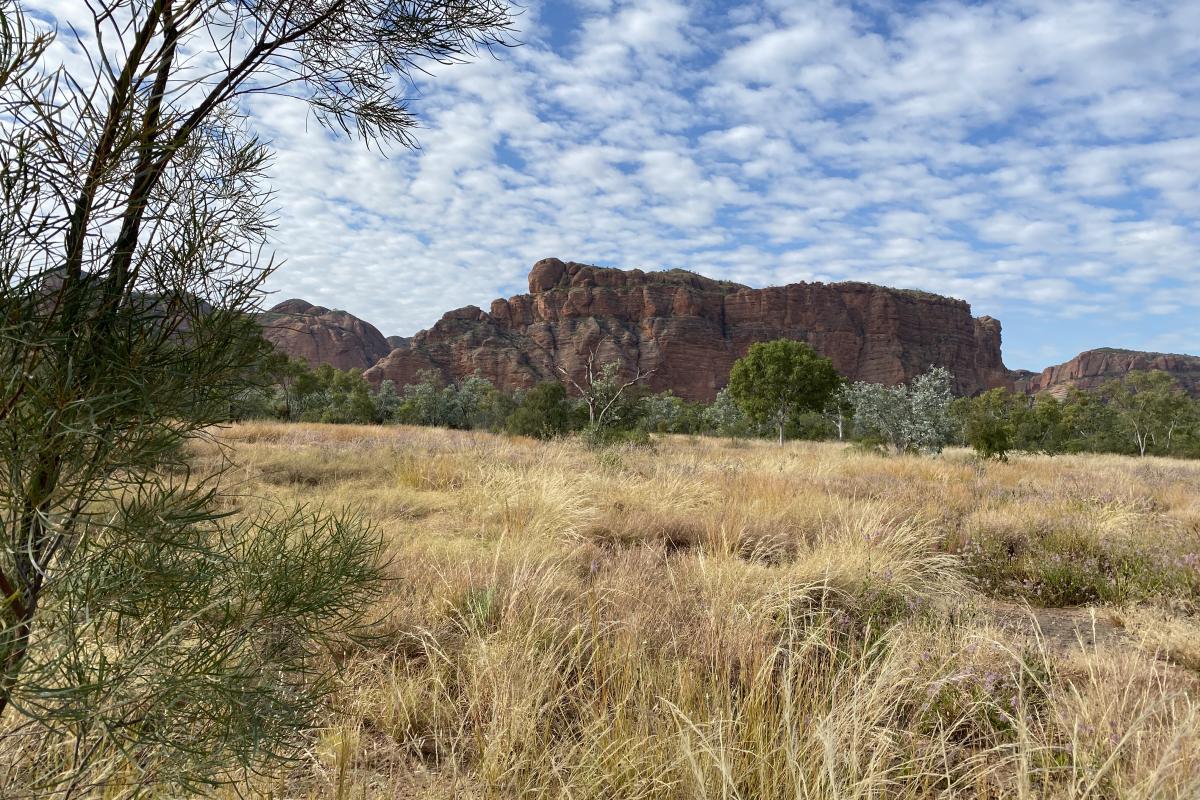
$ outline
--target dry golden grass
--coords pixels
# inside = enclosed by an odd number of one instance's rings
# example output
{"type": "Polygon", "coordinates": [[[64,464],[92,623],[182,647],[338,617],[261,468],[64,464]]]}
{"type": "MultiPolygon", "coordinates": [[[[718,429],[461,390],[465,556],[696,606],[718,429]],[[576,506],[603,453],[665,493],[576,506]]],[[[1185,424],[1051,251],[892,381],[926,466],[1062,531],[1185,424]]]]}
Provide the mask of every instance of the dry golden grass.
{"type": "MultiPolygon", "coordinates": [[[[429,429],[254,424],[227,431],[242,503],[275,500],[361,508],[387,537],[395,582],[380,610],[382,640],[346,665],[336,708],[314,738],[310,761],[258,788],[262,796],[316,798],[1000,798],[1200,797],[1200,654],[1192,609],[1200,576],[1200,464],[1114,457],[1019,457],[1006,464],[982,464],[963,451],[934,458],[886,458],[834,444],[768,444],[678,437],[658,440],[653,449],[592,451],[572,441],[547,443],[429,429]],[[1104,604],[1098,613],[1054,609],[1081,603],[1104,604]]],[[[212,447],[196,452],[200,464],[222,456],[212,447]]]]}

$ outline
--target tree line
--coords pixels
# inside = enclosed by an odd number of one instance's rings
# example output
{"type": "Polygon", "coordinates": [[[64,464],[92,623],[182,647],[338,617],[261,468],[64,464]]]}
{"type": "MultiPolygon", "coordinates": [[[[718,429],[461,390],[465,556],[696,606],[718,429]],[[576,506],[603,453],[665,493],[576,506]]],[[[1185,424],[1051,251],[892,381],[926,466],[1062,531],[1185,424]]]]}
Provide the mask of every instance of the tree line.
{"type": "Polygon", "coordinates": [[[1135,371],[1090,391],[1071,388],[1060,398],[1045,393],[1033,397],[997,388],[977,396],[956,401],[953,408],[963,443],[974,447],[982,456],[1003,459],[1012,451],[1049,454],[1087,452],[1200,458],[1200,402],[1190,396],[1166,371],[1156,371],[1135,371]]]}
{"type": "Polygon", "coordinates": [[[972,446],[982,457],[1003,459],[1013,452],[1049,454],[1087,452],[1200,457],[1200,406],[1165,371],[1135,372],[1092,391],[1070,389],[1060,398],[1045,393],[1036,397],[997,388],[974,397],[955,397],[953,374],[936,366],[905,384],[893,386],[848,381],[807,344],[787,339],[756,344],[732,368],[729,384],[711,403],[691,402],[669,391],[652,393],[637,380],[622,379],[617,362],[603,363],[569,386],[553,381],[515,392],[502,392],[479,373],[449,384],[433,371],[423,373],[417,382],[400,388],[388,380],[373,388],[357,370],[340,371],[326,364],[312,369],[304,362],[273,353],[262,366],[262,379],[239,398],[234,417],[351,424],[406,424],[489,431],[542,438],[580,434],[595,442],[648,442],[650,434],[680,434],[785,440],[841,440],[894,452],[937,452],[949,445],[972,446]]]}

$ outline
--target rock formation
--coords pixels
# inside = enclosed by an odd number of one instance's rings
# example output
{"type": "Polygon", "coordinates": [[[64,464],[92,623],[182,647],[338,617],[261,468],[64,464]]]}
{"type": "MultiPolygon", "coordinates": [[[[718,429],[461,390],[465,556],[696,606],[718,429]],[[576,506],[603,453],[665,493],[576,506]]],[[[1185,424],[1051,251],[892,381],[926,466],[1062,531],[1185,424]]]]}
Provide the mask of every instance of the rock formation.
{"type": "Polygon", "coordinates": [[[306,360],[312,367],[326,362],[339,369],[366,369],[388,354],[392,348],[378,330],[370,324],[346,312],[313,305],[301,299],[290,299],[275,306],[260,316],[264,337],[278,349],[293,357],[306,360]]]}
{"type": "Polygon", "coordinates": [[[1181,386],[1194,396],[1200,397],[1200,357],[1187,355],[1158,353],[1106,348],[1100,348],[1083,352],[1067,362],[1047,368],[1040,373],[1026,373],[1014,379],[1014,388],[1031,393],[1047,392],[1060,397],[1073,387],[1085,390],[1095,389],[1109,381],[1121,378],[1132,371],[1161,370],[1171,374],[1181,386]]]}
{"type": "Polygon", "coordinates": [[[1006,369],[1001,361],[1001,323],[989,317],[972,318],[967,302],[923,292],[891,289],[864,283],[804,283],[757,289],[680,270],[650,272],[597,267],[550,258],[537,262],[529,274],[529,293],[493,301],[488,312],[472,305],[446,313],[434,326],[411,337],[383,337],[374,326],[343,311],[332,310],[295,299],[278,304],[260,317],[265,337],[281,350],[310,364],[362,369],[375,385],[388,378],[400,386],[418,381],[422,372],[430,370],[448,382],[479,372],[504,391],[531,387],[540,381],[561,380],[563,369],[578,381],[593,349],[599,361],[616,360],[628,376],[637,369],[654,370],[645,384],[654,391],[670,390],[687,399],[708,401],[725,385],[731,365],[754,342],[786,337],[808,341],[850,379],[892,384],[910,379],[934,364],[945,366],[955,374],[960,392],[970,395],[998,385],[1029,393],[1048,392],[1061,397],[1071,387],[1089,390],[1136,370],[1165,370],[1194,396],[1200,397],[1200,357],[1105,348],[1090,350],[1040,373],[1006,369]]]}
{"type": "Polygon", "coordinates": [[[967,302],[922,292],[891,289],[863,283],[801,283],[761,289],[706,278],[683,270],[652,272],[604,268],[546,258],[534,265],[529,275],[529,293],[494,301],[487,312],[473,305],[447,313],[431,328],[402,343],[364,374],[373,384],[389,378],[399,386],[417,381],[421,372],[430,369],[450,382],[478,372],[506,391],[561,378],[560,369],[578,379],[593,348],[601,361],[617,360],[628,375],[636,369],[654,370],[646,383],[653,392],[669,389],[686,399],[708,401],[725,385],[731,366],[754,343],[783,337],[807,341],[847,378],[892,384],[909,379],[937,364],[955,373],[959,391],[970,394],[1013,382],[1000,357],[1000,322],[988,317],[973,318],[967,302]]]}

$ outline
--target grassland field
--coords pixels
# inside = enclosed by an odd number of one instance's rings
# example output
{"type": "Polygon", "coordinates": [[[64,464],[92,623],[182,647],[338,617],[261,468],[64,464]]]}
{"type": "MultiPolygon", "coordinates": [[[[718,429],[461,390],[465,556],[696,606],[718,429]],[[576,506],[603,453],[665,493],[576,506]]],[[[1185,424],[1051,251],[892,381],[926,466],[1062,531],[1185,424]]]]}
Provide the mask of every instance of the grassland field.
{"type": "Polygon", "coordinates": [[[1198,798],[1200,790],[1200,462],[1109,456],[1015,456],[1007,463],[981,462],[965,450],[929,457],[888,457],[842,445],[656,436],[652,448],[592,450],[575,440],[544,442],[426,428],[241,424],[195,450],[196,464],[212,468],[229,458],[233,508],[266,502],[358,508],[386,541],[391,583],[378,609],[377,638],[342,658],[337,696],[303,763],[256,786],[263,798],[741,798],[1198,798]]]}

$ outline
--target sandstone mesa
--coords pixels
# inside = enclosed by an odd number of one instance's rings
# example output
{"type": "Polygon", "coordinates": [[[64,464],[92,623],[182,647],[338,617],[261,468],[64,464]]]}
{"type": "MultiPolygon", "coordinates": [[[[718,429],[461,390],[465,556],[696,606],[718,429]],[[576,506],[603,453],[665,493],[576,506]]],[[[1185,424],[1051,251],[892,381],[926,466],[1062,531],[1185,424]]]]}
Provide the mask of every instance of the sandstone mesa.
{"type": "Polygon", "coordinates": [[[934,365],[946,366],[956,376],[958,392],[971,395],[995,387],[1062,394],[1072,385],[1087,390],[1137,369],[1164,369],[1192,393],[1200,395],[1200,357],[1110,349],[1092,350],[1038,373],[1006,369],[1001,358],[1001,322],[988,316],[973,317],[966,301],[918,291],[893,289],[860,282],[802,283],[758,289],[681,270],[650,272],[599,267],[549,258],[538,261],[528,273],[529,293],[493,301],[487,312],[473,305],[447,312],[435,325],[410,337],[384,337],[374,326],[347,313],[291,299],[274,307],[261,318],[265,335],[277,348],[312,365],[329,363],[340,369],[359,368],[374,385],[390,379],[398,386],[414,383],[428,369],[453,382],[478,372],[504,391],[529,388],[543,381],[561,380],[560,368],[578,380],[593,349],[602,361],[618,360],[624,373],[653,370],[646,383],[652,391],[670,390],[688,400],[710,401],[726,383],[731,365],[755,342],[786,338],[807,341],[849,379],[890,384],[906,381],[934,365]]]}

